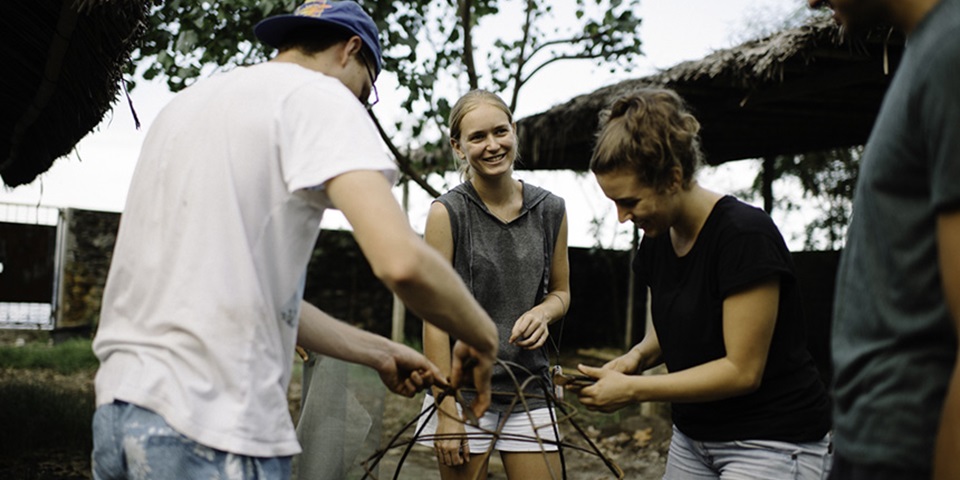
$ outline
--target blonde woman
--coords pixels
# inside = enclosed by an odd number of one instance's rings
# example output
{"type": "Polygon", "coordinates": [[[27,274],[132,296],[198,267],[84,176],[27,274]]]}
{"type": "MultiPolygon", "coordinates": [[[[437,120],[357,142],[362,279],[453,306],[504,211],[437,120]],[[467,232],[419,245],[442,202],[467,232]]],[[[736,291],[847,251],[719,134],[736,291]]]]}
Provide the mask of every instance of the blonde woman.
{"type": "MultiPolygon", "coordinates": [[[[492,404],[480,421],[481,430],[464,425],[454,398],[445,397],[420,433],[437,436],[430,445],[435,449],[442,478],[485,478],[490,454],[494,449],[499,452],[509,479],[559,478],[561,474],[554,413],[543,398],[545,388],[551,388],[546,345],[549,334],[548,326],[563,316],[570,305],[566,215],[563,199],[545,190],[516,179],[513,175],[517,152],[516,128],[509,108],[496,94],[477,89],[461,97],[450,113],[450,143],[462,166],[465,181],[431,204],[424,239],[451,262],[472,293],[495,321],[501,340],[499,358],[519,366],[508,371],[499,365],[494,372],[492,404]],[[522,384],[532,375],[536,377],[524,390],[529,415],[518,402],[511,412],[510,405],[515,398],[516,381],[522,384]],[[502,426],[500,439],[481,432],[498,430],[502,426]]],[[[446,332],[424,323],[424,354],[442,369],[450,367],[451,338],[446,332]]],[[[435,395],[426,396],[424,410],[434,405],[435,395]]]]}

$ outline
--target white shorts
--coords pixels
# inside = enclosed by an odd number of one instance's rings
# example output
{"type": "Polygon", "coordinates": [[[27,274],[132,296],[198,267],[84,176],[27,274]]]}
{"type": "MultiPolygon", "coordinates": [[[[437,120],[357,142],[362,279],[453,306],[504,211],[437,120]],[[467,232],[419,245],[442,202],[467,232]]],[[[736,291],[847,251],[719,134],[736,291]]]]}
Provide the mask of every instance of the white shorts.
{"type": "MultiPolygon", "coordinates": [[[[510,414],[492,450],[511,452],[528,452],[557,451],[557,432],[559,427],[555,425],[556,414],[549,408],[539,408],[528,412],[523,411],[510,414]],[[542,444],[542,449],[537,440],[538,436],[542,444]],[[531,416],[533,421],[532,426],[530,420],[531,416]]],[[[469,448],[472,455],[489,451],[496,431],[505,413],[488,411],[479,420],[479,429],[465,423],[465,431],[468,436],[469,448]]],[[[430,414],[425,414],[420,417],[417,427],[419,434],[417,443],[433,448],[434,444],[432,436],[436,434],[439,409],[430,414]]],[[[434,408],[434,397],[426,394],[421,412],[434,408]]],[[[458,415],[462,415],[461,405],[456,404],[458,415]]]]}

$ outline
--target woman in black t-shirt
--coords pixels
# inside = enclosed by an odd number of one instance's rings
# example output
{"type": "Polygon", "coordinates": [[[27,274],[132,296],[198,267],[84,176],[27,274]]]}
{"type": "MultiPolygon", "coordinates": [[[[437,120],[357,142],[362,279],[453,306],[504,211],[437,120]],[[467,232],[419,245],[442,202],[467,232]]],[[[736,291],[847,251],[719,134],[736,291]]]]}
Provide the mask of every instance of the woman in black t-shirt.
{"type": "Polygon", "coordinates": [[[821,479],[831,467],[829,400],[806,344],[800,297],[790,253],[778,229],[765,212],[700,186],[694,177],[702,156],[698,139],[699,124],[675,92],[648,88],[621,98],[604,115],[590,167],[605,195],[615,202],[620,222],[631,221],[645,233],[633,266],[639,280],[650,288],[653,327],[631,351],[599,368],[580,366],[582,372],[598,380],[577,393],[587,408],[610,412],[638,401],[671,401],[674,431],[664,478],[784,478],[821,479]],[[669,373],[643,376],[638,373],[664,362],[669,373]]]}

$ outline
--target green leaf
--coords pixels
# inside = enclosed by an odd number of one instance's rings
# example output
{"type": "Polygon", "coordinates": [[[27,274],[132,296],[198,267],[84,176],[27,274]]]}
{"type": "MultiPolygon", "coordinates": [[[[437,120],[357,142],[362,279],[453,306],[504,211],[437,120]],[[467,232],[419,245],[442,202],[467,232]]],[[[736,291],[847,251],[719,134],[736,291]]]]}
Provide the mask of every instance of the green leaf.
{"type": "Polygon", "coordinates": [[[183,30],[177,38],[175,49],[178,52],[186,54],[189,53],[196,48],[199,38],[197,32],[192,30],[183,30]]]}

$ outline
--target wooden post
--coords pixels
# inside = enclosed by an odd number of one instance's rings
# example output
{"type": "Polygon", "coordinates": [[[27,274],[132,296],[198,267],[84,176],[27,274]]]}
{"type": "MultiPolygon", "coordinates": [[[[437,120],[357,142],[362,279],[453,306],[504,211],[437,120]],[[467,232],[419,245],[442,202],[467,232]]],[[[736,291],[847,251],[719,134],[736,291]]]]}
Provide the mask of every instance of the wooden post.
{"type": "Polygon", "coordinates": [[[391,339],[396,342],[402,343],[404,339],[405,311],[405,306],[395,293],[393,296],[392,320],[391,339]]]}
{"type": "MultiPolygon", "coordinates": [[[[647,288],[646,297],[645,320],[645,331],[649,331],[655,327],[653,327],[651,310],[652,298],[649,288],[647,288]]],[[[641,413],[647,416],[658,415],[658,410],[662,410],[662,402],[645,402],[641,404],[641,413]]],[[[662,365],[655,369],[651,369],[644,372],[643,375],[660,374],[665,373],[662,365]]]]}
{"type": "MultiPolygon", "coordinates": [[[[404,339],[405,313],[405,306],[397,295],[393,294],[393,299],[391,335],[392,340],[399,343],[403,343],[404,339]]],[[[409,180],[405,178],[402,182],[403,195],[402,198],[402,205],[404,212],[408,212],[409,196],[409,180]]]]}
{"type": "Polygon", "coordinates": [[[639,229],[634,226],[633,231],[632,247],[629,256],[628,279],[628,286],[626,310],[626,322],[624,344],[624,350],[627,351],[633,346],[633,330],[634,308],[636,299],[635,296],[635,275],[632,267],[634,259],[639,243],[639,229]]]}
{"type": "Polygon", "coordinates": [[[764,203],[764,210],[769,215],[772,211],[774,206],[774,202],[772,184],[775,179],[774,177],[775,173],[774,171],[775,157],[771,156],[763,157],[762,176],[762,181],[761,190],[764,203]]]}
{"type": "Polygon", "coordinates": [[[52,299],[51,312],[54,331],[66,324],[63,315],[66,302],[66,273],[65,264],[68,257],[68,251],[69,237],[74,233],[70,231],[72,224],[71,220],[72,216],[72,209],[66,208],[58,209],[56,248],[54,266],[55,264],[54,294],[52,299]]]}

